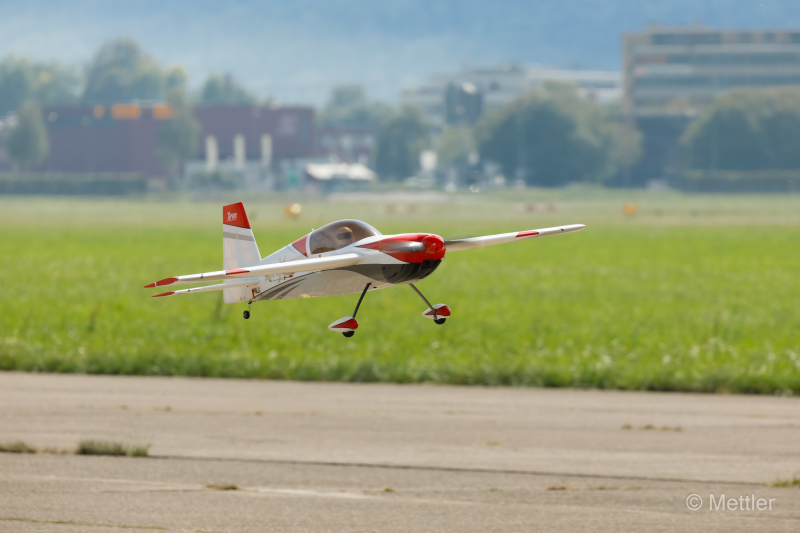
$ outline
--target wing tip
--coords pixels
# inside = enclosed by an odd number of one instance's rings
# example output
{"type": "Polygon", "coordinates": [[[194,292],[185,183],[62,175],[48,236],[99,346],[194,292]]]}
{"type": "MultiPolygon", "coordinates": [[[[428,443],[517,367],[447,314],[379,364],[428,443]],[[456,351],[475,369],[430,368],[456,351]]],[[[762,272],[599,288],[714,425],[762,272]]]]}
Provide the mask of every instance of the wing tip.
{"type": "Polygon", "coordinates": [[[169,277],[149,284],[144,286],[144,288],[152,288],[170,285],[178,281],[178,277],[169,277]]]}
{"type": "Polygon", "coordinates": [[[174,295],[176,293],[173,291],[169,291],[171,292],[168,292],[156,295],[150,296],[153,297],[162,297],[174,295]]]}

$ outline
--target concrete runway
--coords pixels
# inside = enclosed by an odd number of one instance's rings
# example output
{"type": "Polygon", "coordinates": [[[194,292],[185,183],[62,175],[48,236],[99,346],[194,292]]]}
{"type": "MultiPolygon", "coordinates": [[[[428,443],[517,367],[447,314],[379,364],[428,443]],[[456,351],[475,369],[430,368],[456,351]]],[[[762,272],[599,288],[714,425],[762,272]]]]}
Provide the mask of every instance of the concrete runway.
{"type": "Polygon", "coordinates": [[[72,532],[138,528],[174,531],[409,532],[651,531],[800,532],[800,488],[774,488],[766,486],[777,479],[800,477],[800,400],[793,398],[409,385],[378,385],[0,373],[0,442],[21,440],[38,447],[74,448],[80,439],[93,439],[152,444],[149,458],[0,453],[0,531],[72,532]],[[771,500],[772,510],[709,509],[710,494],[718,505],[724,493],[728,507],[731,499],[771,500]],[[694,493],[703,498],[701,510],[688,510],[687,498],[694,493]],[[207,485],[235,484],[240,490],[217,491],[207,485]]]}

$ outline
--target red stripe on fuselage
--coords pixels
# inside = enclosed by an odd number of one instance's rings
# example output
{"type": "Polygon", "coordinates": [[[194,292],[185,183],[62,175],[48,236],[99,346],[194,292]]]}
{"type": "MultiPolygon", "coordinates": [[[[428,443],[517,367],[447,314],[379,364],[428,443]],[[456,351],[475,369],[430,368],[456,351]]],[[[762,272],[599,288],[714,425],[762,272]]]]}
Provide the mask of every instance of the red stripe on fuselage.
{"type": "Polygon", "coordinates": [[[530,230],[526,230],[528,231],[523,231],[518,233],[517,238],[519,237],[523,237],[537,235],[539,234],[538,231],[530,230]]]}
{"type": "Polygon", "coordinates": [[[359,247],[377,250],[406,263],[421,263],[426,260],[438,260],[443,258],[446,252],[444,245],[443,239],[437,235],[420,233],[422,234],[406,234],[385,238],[369,244],[360,245],[359,247]],[[428,247],[422,241],[427,238],[428,247]]]}
{"type": "Polygon", "coordinates": [[[293,242],[292,244],[299,252],[305,256],[307,256],[307,248],[306,246],[308,235],[306,235],[301,238],[293,242]]]}
{"type": "Polygon", "coordinates": [[[233,270],[228,270],[226,271],[226,275],[230,275],[248,273],[249,271],[250,270],[240,269],[235,269],[233,270]]]}

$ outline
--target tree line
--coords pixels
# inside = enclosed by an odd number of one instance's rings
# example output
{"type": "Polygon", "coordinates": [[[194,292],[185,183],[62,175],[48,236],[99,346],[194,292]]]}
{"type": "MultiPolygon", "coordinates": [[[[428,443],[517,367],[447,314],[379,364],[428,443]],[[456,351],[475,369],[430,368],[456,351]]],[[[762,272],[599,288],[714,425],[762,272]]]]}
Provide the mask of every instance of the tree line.
{"type": "Polygon", "coordinates": [[[800,87],[783,87],[770,89],[744,89],[732,91],[718,97],[704,114],[690,124],[681,140],[687,154],[688,165],[695,169],[717,171],[800,170],[800,151],[797,146],[800,141],[800,87]]]}
{"type": "MultiPolygon", "coordinates": [[[[550,81],[502,107],[487,110],[476,124],[451,124],[435,134],[420,110],[411,107],[399,108],[371,100],[359,84],[334,86],[328,101],[317,114],[318,127],[366,129],[376,134],[374,166],[383,180],[401,180],[418,172],[420,151],[434,148],[442,165],[464,169],[486,161],[497,163],[506,177],[524,180],[529,185],[558,186],[576,182],[602,183],[635,163],[641,154],[641,135],[616,106],[600,106],[582,97],[574,85],[550,81]]],[[[9,157],[22,169],[41,163],[48,151],[46,130],[39,105],[110,104],[135,100],[168,101],[175,111],[172,118],[165,121],[160,131],[158,157],[169,174],[179,175],[183,161],[194,155],[199,127],[190,111],[192,105],[251,105],[263,103],[229,74],[210,74],[197,92],[188,91],[186,72],[179,66],[164,68],[132,39],[117,39],[102,45],[82,71],[56,63],[37,63],[12,56],[0,61],[0,117],[16,112],[16,125],[4,132],[9,157]]],[[[681,140],[688,168],[719,170],[800,169],[800,153],[794,147],[800,136],[800,87],[759,90],[737,90],[721,95],[689,126],[681,140]]]]}
{"type": "MultiPolygon", "coordinates": [[[[479,153],[480,159],[498,162],[507,175],[521,177],[531,184],[554,185],[584,180],[600,181],[637,154],[639,140],[633,131],[602,108],[581,98],[574,87],[563,84],[549,84],[502,108],[488,112],[475,127],[463,125],[445,128],[441,135],[435,136],[419,109],[397,108],[369,99],[363,88],[355,83],[333,87],[329,100],[318,113],[317,125],[322,128],[346,128],[365,129],[376,133],[375,166],[383,180],[398,180],[411,176],[418,171],[420,151],[435,147],[443,164],[464,166],[479,153]]],[[[42,162],[47,152],[47,139],[44,123],[36,106],[54,105],[97,104],[104,105],[135,100],[168,101],[176,111],[173,118],[164,123],[160,133],[158,156],[169,174],[178,174],[183,161],[194,154],[199,129],[190,112],[191,105],[249,105],[263,103],[229,74],[210,74],[198,91],[188,92],[186,72],[179,66],[164,68],[132,39],[118,39],[103,44],[82,71],[55,63],[36,63],[13,57],[0,61],[0,116],[17,112],[17,125],[8,132],[6,142],[10,157],[22,168],[42,162]]]]}
{"type": "Polygon", "coordinates": [[[35,63],[23,58],[8,57],[0,62],[0,118],[16,112],[16,121],[5,133],[9,158],[20,168],[29,168],[43,161],[49,151],[45,125],[40,106],[89,104],[94,105],[105,105],[136,100],[165,101],[171,104],[174,115],[162,125],[159,135],[158,157],[168,174],[177,175],[184,160],[192,156],[196,148],[199,127],[189,108],[195,104],[220,105],[249,105],[257,103],[257,98],[240,84],[229,74],[210,74],[198,92],[188,93],[186,72],[179,66],[163,68],[132,39],[119,39],[105,43],[97,52],[80,75],[75,68],[53,63],[35,63]]]}
{"type": "Polygon", "coordinates": [[[197,93],[187,94],[187,75],[181,66],[164,68],[132,39],[116,39],[108,42],[101,46],[90,61],[81,71],[74,66],[63,65],[54,62],[42,63],[31,62],[27,59],[10,56],[0,61],[0,117],[18,111],[24,102],[31,101],[40,106],[88,104],[108,104],[138,100],[164,100],[173,92],[185,93],[191,104],[232,105],[257,103],[258,99],[229,74],[210,74],[197,93]]]}
{"type": "MultiPolygon", "coordinates": [[[[522,180],[530,185],[557,186],[579,181],[602,182],[624,167],[632,165],[641,154],[641,135],[615,109],[602,107],[582,97],[577,87],[568,83],[549,82],[504,106],[488,110],[474,126],[465,123],[445,126],[435,143],[440,164],[464,168],[478,161],[489,161],[500,165],[505,176],[522,180]]],[[[418,166],[419,151],[432,144],[429,128],[418,110],[406,108],[390,116],[378,132],[376,169],[383,176],[396,179],[411,176],[418,166]]]]}

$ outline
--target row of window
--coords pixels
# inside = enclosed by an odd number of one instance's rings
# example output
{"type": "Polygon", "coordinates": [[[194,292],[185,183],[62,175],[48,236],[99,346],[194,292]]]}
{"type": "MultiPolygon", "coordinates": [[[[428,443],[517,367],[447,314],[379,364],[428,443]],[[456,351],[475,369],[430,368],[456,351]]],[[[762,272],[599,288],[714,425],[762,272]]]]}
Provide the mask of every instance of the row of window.
{"type": "Polygon", "coordinates": [[[760,86],[800,85],[800,75],[764,76],[678,76],[643,78],[635,79],[635,87],[695,86],[716,87],[760,86]]]}
{"type": "Polygon", "coordinates": [[[369,135],[337,136],[322,135],[320,141],[320,143],[323,147],[331,149],[336,148],[371,148],[374,144],[374,138],[369,135]]]}
{"type": "Polygon", "coordinates": [[[707,65],[755,65],[800,64],[800,53],[795,53],[788,52],[784,53],[725,53],[703,54],[667,54],[663,59],[665,63],[672,64],[707,65]]]}
{"type": "MultiPolygon", "coordinates": [[[[672,33],[656,34],[652,36],[652,43],[658,45],[714,45],[723,44],[723,34],[714,32],[705,32],[701,33],[672,33]]],[[[725,40],[726,43],[738,43],[747,44],[759,41],[755,38],[758,34],[751,32],[742,32],[733,39],[729,35],[725,40]]],[[[773,33],[762,33],[760,42],[773,43],[777,42],[777,34],[773,33]]],[[[800,43],[800,33],[794,32],[789,34],[789,41],[793,43],[800,43]]]]}

